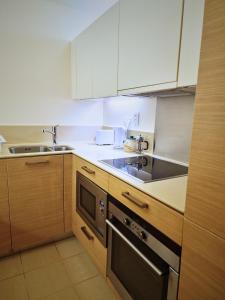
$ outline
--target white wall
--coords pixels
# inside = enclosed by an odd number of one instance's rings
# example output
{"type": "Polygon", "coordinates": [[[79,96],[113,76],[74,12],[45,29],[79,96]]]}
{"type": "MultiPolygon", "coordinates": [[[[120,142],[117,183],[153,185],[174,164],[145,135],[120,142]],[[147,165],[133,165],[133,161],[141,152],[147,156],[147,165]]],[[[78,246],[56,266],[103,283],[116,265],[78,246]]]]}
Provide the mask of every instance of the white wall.
{"type": "Polygon", "coordinates": [[[112,127],[115,126],[122,126],[127,125],[129,121],[135,113],[140,113],[139,126],[136,125],[135,122],[131,122],[129,129],[133,130],[137,130],[150,132],[154,132],[155,126],[156,101],[156,98],[138,97],[129,97],[119,96],[121,97],[109,98],[104,100],[103,109],[103,125],[112,127]]]}
{"type": "Polygon", "coordinates": [[[47,0],[0,0],[0,39],[1,43],[0,50],[0,124],[50,124],[54,123],[82,125],[98,125],[102,124],[102,102],[75,102],[71,100],[70,89],[70,57],[69,40],[71,39],[93,21],[111,5],[116,1],[112,0],[98,0],[97,9],[90,9],[93,1],[47,0]]]}

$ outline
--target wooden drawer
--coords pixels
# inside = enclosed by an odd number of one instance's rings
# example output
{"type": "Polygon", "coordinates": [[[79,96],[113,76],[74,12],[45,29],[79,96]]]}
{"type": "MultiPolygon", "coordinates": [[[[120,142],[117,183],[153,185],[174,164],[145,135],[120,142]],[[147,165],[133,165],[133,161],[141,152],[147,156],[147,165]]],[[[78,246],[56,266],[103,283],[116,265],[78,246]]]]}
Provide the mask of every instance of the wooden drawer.
{"type": "Polygon", "coordinates": [[[93,232],[89,227],[78,214],[74,212],[73,215],[73,231],[77,238],[92,258],[94,262],[100,271],[105,277],[106,275],[106,270],[107,254],[107,250],[100,242],[96,237],[93,232]]]}
{"type": "Polygon", "coordinates": [[[82,159],[78,158],[77,157],[77,162],[76,167],[77,165],[77,170],[81,173],[106,191],[108,191],[109,174],[106,172],[97,167],[90,163],[82,159]]]}
{"type": "Polygon", "coordinates": [[[118,179],[110,175],[109,182],[109,193],[118,200],[144,219],[181,246],[182,240],[183,215],[161,203],[157,200],[147,195],[133,187],[118,179]],[[134,202],[137,201],[136,205],[134,202]]]}

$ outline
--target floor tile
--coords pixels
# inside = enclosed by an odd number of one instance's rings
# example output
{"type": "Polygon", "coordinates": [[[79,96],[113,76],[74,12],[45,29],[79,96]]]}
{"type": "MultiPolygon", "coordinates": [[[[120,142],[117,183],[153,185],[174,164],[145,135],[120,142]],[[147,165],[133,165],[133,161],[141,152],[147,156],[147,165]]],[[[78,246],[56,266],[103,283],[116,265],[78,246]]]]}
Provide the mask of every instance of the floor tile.
{"type": "Polygon", "coordinates": [[[22,265],[21,263],[20,256],[18,255],[14,255],[12,256],[11,256],[0,259],[0,280],[5,279],[19,275],[23,273],[22,265]]]}
{"type": "Polygon", "coordinates": [[[75,289],[77,293],[80,298],[80,300],[116,300],[116,298],[114,294],[106,282],[101,276],[98,276],[91,279],[85,281],[75,286],[75,289]]]}
{"type": "Polygon", "coordinates": [[[53,294],[53,295],[48,296],[40,299],[41,300],[80,300],[80,299],[75,291],[72,287],[70,287],[66,289],[53,294]]]}
{"type": "Polygon", "coordinates": [[[70,281],[63,265],[61,262],[59,262],[50,265],[46,267],[37,269],[27,273],[25,273],[25,278],[29,294],[31,300],[42,298],[46,296],[50,295],[67,287],[70,285],[70,281]]]}
{"type": "Polygon", "coordinates": [[[27,251],[26,251],[21,254],[21,258],[24,271],[25,272],[27,272],[36,269],[40,267],[44,267],[52,263],[60,260],[60,256],[58,253],[54,244],[51,244],[27,251]]]}
{"type": "Polygon", "coordinates": [[[84,253],[81,254],[77,255],[67,259],[63,262],[68,273],[73,283],[78,283],[82,281],[93,277],[99,274],[95,266],[91,260],[89,256],[88,256],[84,253]]]}
{"type": "Polygon", "coordinates": [[[73,237],[71,238],[60,241],[56,243],[56,247],[59,253],[62,258],[67,258],[78,254],[84,252],[84,250],[80,243],[79,242],[76,238],[73,237]]]}
{"type": "Polygon", "coordinates": [[[24,276],[22,275],[21,275],[8,279],[4,280],[0,282],[0,300],[28,300],[28,296],[26,290],[24,276]]]}

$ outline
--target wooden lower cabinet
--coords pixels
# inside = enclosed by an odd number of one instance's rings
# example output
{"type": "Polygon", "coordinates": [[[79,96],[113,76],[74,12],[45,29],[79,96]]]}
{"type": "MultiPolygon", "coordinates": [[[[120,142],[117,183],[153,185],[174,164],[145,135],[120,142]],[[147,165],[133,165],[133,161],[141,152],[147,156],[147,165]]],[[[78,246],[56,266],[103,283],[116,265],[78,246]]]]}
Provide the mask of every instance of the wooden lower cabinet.
{"type": "Polygon", "coordinates": [[[12,249],[16,251],[43,243],[56,237],[64,233],[63,198],[63,155],[51,155],[47,156],[40,156],[19,158],[7,159],[8,175],[9,197],[12,240],[12,249]]]}
{"type": "Polygon", "coordinates": [[[73,212],[73,231],[75,235],[80,242],[87,251],[91,257],[101,273],[105,276],[106,276],[106,271],[107,253],[107,249],[102,245],[93,232],[89,227],[83,220],[76,212],[73,212]],[[85,234],[83,230],[85,230],[87,234],[85,234]]]}
{"type": "Polygon", "coordinates": [[[182,241],[183,219],[183,215],[161,203],[157,200],[133,187],[125,182],[115,177],[110,175],[109,178],[109,193],[123,204],[133,211],[145,220],[151,224],[170,238],[178,244],[181,245],[182,241]],[[147,205],[147,208],[143,207],[140,207],[140,204],[147,205]],[[129,200],[130,196],[135,200],[133,201],[129,200]],[[138,205],[133,202],[138,201],[139,205],[138,205]]]}
{"type": "Polygon", "coordinates": [[[96,184],[100,187],[106,191],[108,191],[109,175],[109,174],[96,166],[78,157],[76,157],[76,170],[78,171],[96,184]]]}
{"type": "Polygon", "coordinates": [[[72,231],[72,167],[73,155],[71,154],[67,154],[65,155],[64,156],[64,216],[65,232],[68,233],[72,231]]]}
{"type": "Polygon", "coordinates": [[[182,256],[181,273],[179,293],[179,300],[221,300],[225,299],[225,241],[217,236],[185,219],[184,223],[183,244],[182,256]]]}
{"type": "Polygon", "coordinates": [[[7,169],[6,160],[0,160],[0,256],[9,253],[11,250],[11,241],[10,224],[9,211],[8,192],[7,173],[7,169]]]}

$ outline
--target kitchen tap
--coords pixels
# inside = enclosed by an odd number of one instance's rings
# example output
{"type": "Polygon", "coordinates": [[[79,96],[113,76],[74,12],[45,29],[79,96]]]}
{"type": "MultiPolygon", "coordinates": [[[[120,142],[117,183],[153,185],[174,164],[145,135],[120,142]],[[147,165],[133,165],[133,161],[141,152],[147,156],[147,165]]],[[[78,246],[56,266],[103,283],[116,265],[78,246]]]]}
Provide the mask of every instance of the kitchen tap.
{"type": "Polygon", "coordinates": [[[52,131],[51,131],[47,129],[43,129],[43,133],[50,133],[52,135],[53,145],[56,145],[57,143],[57,127],[59,127],[59,125],[55,125],[53,126],[52,127],[52,131]]]}

